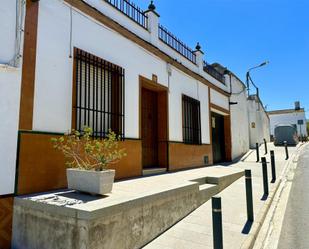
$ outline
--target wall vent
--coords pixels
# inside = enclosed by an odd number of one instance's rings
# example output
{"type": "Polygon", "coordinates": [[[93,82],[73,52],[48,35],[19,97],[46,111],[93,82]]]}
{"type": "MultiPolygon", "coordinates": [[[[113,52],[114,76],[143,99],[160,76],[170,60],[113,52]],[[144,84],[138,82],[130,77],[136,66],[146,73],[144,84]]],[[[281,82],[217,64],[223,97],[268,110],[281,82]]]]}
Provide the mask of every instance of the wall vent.
{"type": "Polygon", "coordinates": [[[204,155],[204,164],[207,165],[209,164],[209,158],[207,154],[205,157],[204,155]]]}

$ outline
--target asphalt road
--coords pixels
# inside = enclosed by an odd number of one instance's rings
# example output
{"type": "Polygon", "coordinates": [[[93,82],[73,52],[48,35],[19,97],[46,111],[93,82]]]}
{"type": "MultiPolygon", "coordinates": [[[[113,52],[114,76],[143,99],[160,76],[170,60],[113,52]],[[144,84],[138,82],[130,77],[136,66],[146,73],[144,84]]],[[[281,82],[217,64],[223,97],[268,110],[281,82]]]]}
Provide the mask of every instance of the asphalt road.
{"type": "Polygon", "coordinates": [[[298,164],[293,181],[291,190],[284,218],[282,229],[279,241],[278,249],[309,249],[309,145],[306,146],[301,153],[298,162],[298,164]]]}

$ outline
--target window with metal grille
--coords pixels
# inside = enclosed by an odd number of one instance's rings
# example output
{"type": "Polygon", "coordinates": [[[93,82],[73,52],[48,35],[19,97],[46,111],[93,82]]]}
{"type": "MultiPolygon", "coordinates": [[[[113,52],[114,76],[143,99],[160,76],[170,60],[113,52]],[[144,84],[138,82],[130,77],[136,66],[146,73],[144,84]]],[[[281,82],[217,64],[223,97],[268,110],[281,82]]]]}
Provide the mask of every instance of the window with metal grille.
{"type": "Polygon", "coordinates": [[[183,121],[183,139],[184,143],[193,144],[201,144],[201,129],[200,110],[200,101],[197,100],[187,96],[186,95],[182,95],[183,121]]]}
{"type": "Polygon", "coordinates": [[[124,69],[118,66],[79,49],[75,49],[75,87],[73,95],[73,121],[76,125],[75,130],[82,131],[85,126],[93,128],[93,136],[101,138],[105,137],[110,129],[123,138],[124,138],[124,69]]]}

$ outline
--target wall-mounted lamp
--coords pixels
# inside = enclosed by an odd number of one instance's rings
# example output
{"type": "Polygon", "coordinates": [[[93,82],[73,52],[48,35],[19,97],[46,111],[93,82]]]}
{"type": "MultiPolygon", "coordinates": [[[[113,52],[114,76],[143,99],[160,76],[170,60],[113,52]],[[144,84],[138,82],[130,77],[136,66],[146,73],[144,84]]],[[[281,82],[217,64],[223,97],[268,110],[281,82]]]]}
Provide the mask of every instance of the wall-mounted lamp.
{"type": "Polygon", "coordinates": [[[237,105],[239,103],[237,102],[229,102],[229,105],[237,105]]]}

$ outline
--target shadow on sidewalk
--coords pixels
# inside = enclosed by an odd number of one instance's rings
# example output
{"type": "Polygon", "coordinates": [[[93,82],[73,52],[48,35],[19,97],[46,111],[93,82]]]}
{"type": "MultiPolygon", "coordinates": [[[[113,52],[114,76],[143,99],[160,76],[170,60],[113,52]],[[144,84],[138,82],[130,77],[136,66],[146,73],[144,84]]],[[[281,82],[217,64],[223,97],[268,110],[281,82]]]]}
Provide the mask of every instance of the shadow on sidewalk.
{"type": "Polygon", "coordinates": [[[253,222],[249,221],[248,220],[245,224],[244,228],[243,226],[242,234],[249,234],[250,231],[253,224],[253,222]]]}

